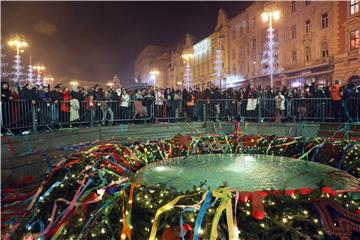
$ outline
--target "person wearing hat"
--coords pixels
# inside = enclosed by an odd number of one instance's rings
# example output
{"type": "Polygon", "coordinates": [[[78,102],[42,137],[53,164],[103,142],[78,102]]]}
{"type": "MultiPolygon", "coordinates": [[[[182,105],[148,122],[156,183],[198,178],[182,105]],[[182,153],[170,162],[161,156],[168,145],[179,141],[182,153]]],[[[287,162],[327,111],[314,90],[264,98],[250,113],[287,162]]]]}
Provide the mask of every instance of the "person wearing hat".
{"type": "Polygon", "coordinates": [[[51,118],[53,127],[54,127],[58,124],[60,125],[59,117],[60,111],[60,103],[62,100],[62,92],[61,88],[62,84],[57,84],[56,86],[55,84],[54,90],[50,92],[51,104],[51,118]]]}
{"type": "Polygon", "coordinates": [[[341,119],[339,119],[342,108],[342,96],[341,81],[339,80],[335,80],[335,84],[330,88],[330,93],[332,101],[332,109],[334,116],[336,122],[337,122],[341,119]]]}

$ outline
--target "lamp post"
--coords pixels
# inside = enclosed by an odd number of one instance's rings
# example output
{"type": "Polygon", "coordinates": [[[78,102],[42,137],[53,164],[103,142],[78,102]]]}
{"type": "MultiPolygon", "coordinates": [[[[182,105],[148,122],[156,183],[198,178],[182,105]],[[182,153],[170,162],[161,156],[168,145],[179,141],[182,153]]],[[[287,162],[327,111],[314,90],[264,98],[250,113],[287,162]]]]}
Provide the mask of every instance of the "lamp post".
{"type": "Polygon", "coordinates": [[[275,66],[274,60],[275,62],[274,55],[274,39],[273,26],[272,28],[273,21],[276,21],[280,19],[280,11],[272,8],[272,6],[270,6],[268,10],[262,13],[262,19],[264,23],[268,22],[269,24],[269,29],[268,27],[269,33],[269,44],[268,42],[269,48],[269,52],[270,50],[269,57],[270,79],[270,85],[272,89],[273,87],[273,75],[275,68],[274,64],[275,66]]]}
{"type": "Polygon", "coordinates": [[[72,86],[78,86],[78,82],[76,81],[71,81],[70,84],[72,86]]]}
{"type": "Polygon", "coordinates": [[[44,85],[46,82],[46,85],[50,84],[50,82],[51,82],[55,79],[49,76],[47,77],[45,77],[44,80],[44,85]]]}
{"type": "Polygon", "coordinates": [[[191,86],[192,85],[191,80],[191,74],[190,59],[194,57],[194,55],[192,54],[183,54],[182,57],[186,63],[185,70],[184,87],[188,90],[191,86]]]}
{"type": "Polygon", "coordinates": [[[156,70],[152,70],[151,72],[150,70],[150,75],[152,80],[154,81],[154,85],[156,88],[156,83],[157,77],[160,73],[160,72],[156,70]]]}
{"type": "Polygon", "coordinates": [[[19,80],[21,72],[20,73],[21,68],[20,63],[21,62],[20,55],[20,51],[22,52],[24,51],[20,48],[27,47],[28,45],[28,43],[23,39],[25,38],[19,38],[21,37],[17,35],[13,35],[8,43],[8,44],[10,47],[14,47],[16,48],[15,65],[15,71],[16,80],[15,78],[16,84],[19,84],[19,80]]]}
{"type": "Polygon", "coordinates": [[[34,67],[32,68],[37,70],[37,84],[39,84],[40,86],[41,82],[41,71],[44,71],[45,69],[46,68],[42,65],[40,64],[36,64],[38,65],[32,66],[34,67]]]}

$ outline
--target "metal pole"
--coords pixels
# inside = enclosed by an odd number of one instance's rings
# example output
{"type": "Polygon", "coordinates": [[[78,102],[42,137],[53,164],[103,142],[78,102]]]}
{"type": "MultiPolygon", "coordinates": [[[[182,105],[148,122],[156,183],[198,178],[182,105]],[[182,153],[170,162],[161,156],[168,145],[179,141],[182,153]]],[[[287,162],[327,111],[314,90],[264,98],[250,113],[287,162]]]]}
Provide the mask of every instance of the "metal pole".
{"type": "MultiPolygon", "coordinates": [[[[270,40],[271,42],[273,37],[272,28],[272,9],[270,12],[269,26],[270,30],[270,34],[271,38],[270,40]]],[[[273,87],[273,66],[270,66],[270,83],[272,89],[273,87]]],[[[272,43],[270,44],[271,48],[271,53],[273,53],[273,45],[272,43]]],[[[273,60],[269,63],[273,64],[273,60]]],[[[271,60],[273,56],[270,56],[271,60]]]]}
{"type": "Polygon", "coordinates": [[[33,133],[36,133],[37,131],[37,107],[35,106],[33,106],[31,107],[32,111],[32,127],[33,133]]]}

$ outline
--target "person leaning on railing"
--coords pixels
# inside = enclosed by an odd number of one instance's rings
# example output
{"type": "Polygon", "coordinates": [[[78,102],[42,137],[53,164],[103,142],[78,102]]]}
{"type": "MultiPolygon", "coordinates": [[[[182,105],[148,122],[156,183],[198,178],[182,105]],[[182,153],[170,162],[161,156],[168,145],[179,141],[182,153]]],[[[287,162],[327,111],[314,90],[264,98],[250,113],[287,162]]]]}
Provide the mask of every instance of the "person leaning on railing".
{"type": "Polygon", "coordinates": [[[22,114],[24,121],[24,125],[31,127],[33,119],[33,115],[32,113],[34,109],[36,104],[37,96],[36,92],[31,83],[29,83],[25,85],[20,92],[20,98],[25,101],[23,101],[21,102],[22,108],[20,108],[24,110],[22,114]]]}
{"type": "Polygon", "coordinates": [[[186,106],[187,118],[190,122],[191,119],[192,121],[194,117],[194,113],[195,97],[192,89],[190,89],[187,93],[186,102],[186,106]]]}
{"type": "Polygon", "coordinates": [[[39,110],[38,119],[40,125],[51,125],[51,96],[49,92],[49,86],[39,87],[38,97],[38,101],[39,99],[37,106],[39,110]]]}
{"type": "Polygon", "coordinates": [[[60,112],[60,104],[62,100],[62,89],[61,91],[62,86],[61,84],[57,84],[54,88],[54,90],[50,92],[50,97],[52,101],[51,108],[51,115],[52,125],[51,123],[52,128],[56,127],[56,125],[60,125],[60,120],[59,116],[60,112]]]}
{"type": "Polygon", "coordinates": [[[340,115],[342,111],[342,96],[343,94],[341,86],[341,81],[339,80],[335,80],[335,84],[331,87],[330,91],[332,102],[332,109],[334,116],[336,122],[340,121],[340,115]]]}
{"type": "Polygon", "coordinates": [[[181,112],[182,96],[181,90],[176,90],[174,94],[174,102],[175,118],[179,118],[180,117],[182,112],[181,112]]]}
{"type": "Polygon", "coordinates": [[[10,111],[11,111],[10,102],[13,98],[11,95],[9,87],[9,83],[4,81],[5,82],[1,82],[1,111],[2,115],[1,133],[5,132],[5,128],[4,130],[3,127],[9,127],[10,123],[12,122],[10,111]]]}

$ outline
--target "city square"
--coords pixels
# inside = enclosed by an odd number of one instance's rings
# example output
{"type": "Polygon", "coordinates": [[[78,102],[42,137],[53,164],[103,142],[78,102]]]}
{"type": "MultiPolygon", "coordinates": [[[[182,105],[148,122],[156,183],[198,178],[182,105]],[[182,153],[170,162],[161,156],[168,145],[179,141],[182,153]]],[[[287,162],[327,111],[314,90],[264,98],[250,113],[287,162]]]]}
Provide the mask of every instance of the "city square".
{"type": "Polygon", "coordinates": [[[185,1],[181,2],[161,1],[25,2],[1,1],[1,239],[137,239],[142,240],[215,239],[360,239],[360,0],[343,1],[185,1]]]}

